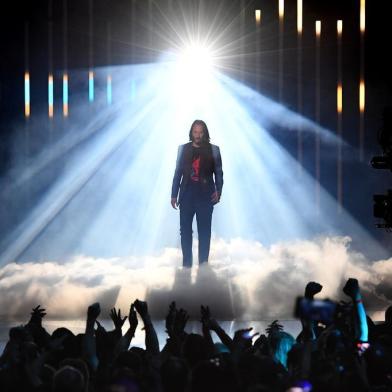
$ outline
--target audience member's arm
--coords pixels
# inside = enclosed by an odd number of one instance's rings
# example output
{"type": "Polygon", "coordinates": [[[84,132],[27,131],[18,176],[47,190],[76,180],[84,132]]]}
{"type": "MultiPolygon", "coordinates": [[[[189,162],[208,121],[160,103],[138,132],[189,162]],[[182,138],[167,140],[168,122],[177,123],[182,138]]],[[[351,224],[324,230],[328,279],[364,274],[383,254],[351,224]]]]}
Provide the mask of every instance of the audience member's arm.
{"type": "MultiPolygon", "coordinates": [[[[315,321],[301,318],[302,330],[301,337],[303,341],[314,340],[316,339],[315,326],[315,321]]],[[[322,291],[322,285],[316,282],[307,282],[305,289],[304,297],[309,300],[313,300],[315,295],[322,291]]]]}
{"type": "Polygon", "coordinates": [[[127,318],[127,316],[124,316],[124,318],[121,317],[121,311],[119,308],[117,313],[116,311],[116,308],[112,308],[110,312],[110,317],[112,320],[115,327],[115,331],[121,336],[122,336],[122,327],[124,324],[127,318]]]}
{"type": "Polygon", "coordinates": [[[131,341],[135,334],[136,329],[138,324],[137,316],[134,304],[132,304],[130,308],[128,320],[129,320],[129,328],[126,332],[118,342],[115,348],[114,353],[114,357],[117,357],[120,352],[127,351],[130,345],[131,341]]]}
{"type": "Polygon", "coordinates": [[[363,304],[359,286],[357,279],[349,278],[342,291],[352,299],[355,315],[355,327],[354,325],[355,334],[356,354],[354,358],[354,365],[357,372],[358,378],[364,389],[368,390],[369,386],[366,369],[365,362],[362,356],[369,346],[368,339],[368,329],[365,309],[363,304]]]}
{"type": "Polygon", "coordinates": [[[167,354],[177,356],[181,356],[181,351],[183,342],[187,335],[185,331],[185,327],[189,318],[188,314],[185,310],[181,308],[177,310],[175,300],[169,306],[169,310],[165,320],[165,325],[168,338],[165,346],[162,351],[165,357],[167,354]]]}
{"type": "Polygon", "coordinates": [[[32,309],[31,316],[29,321],[25,326],[31,334],[33,338],[35,343],[41,348],[47,345],[50,339],[50,336],[42,325],[42,320],[46,315],[46,309],[41,308],[41,304],[32,309]]]}
{"type": "Polygon", "coordinates": [[[149,314],[147,304],[145,301],[136,300],[134,303],[134,307],[139,314],[142,319],[144,326],[145,334],[145,339],[146,351],[152,354],[159,354],[159,343],[157,335],[149,314]]]}
{"type": "Polygon", "coordinates": [[[232,351],[233,347],[233,341],[227,333],[223,330],[215,319],[211,318],[205,322],[207,328],[208,328],[216,333],[223,344],[231,351],[232,351]]]}
{"type": "Polygon", "coordinates": [[[98,368],[98,358],[96,352],[96,345],[94,333],[94,327],[96,320],[100,313],[100,306],[98,302],[94,304],[89,306],[88,309],[87,314],[86,329],[82,344],[83,348],[83,356],[87,362],[91,367],[94,371],[98,368]]]}
{"type": "Polygon", "coordinates": [[[204,307],[205,306],[201,305],[201,314],[202,332],[205,339],[210,349],[212,354],[214,350],[214,346],[210,331],[210,329],[208,326],[208,321],[210,320],[211,316],[210,310],[208,306],[204,307]]]}
{"type": "Polygon", "coordinates": [[[350,278],[346,283],[342,291],[352,299],[355,313],[356,324],[355,326],[356,334],[355,338],[361,343],[368,343],[368,329],[365,309],[362,301],[362,297],[360,291],[358,280],[350,278]]]}

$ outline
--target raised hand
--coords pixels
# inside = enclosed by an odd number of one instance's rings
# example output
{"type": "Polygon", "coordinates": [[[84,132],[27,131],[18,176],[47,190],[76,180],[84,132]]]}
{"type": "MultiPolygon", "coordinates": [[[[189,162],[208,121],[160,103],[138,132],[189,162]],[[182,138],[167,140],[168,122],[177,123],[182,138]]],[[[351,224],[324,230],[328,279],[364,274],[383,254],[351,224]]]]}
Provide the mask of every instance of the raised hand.
{"type": "Polygon", "coordinates": [[[134,304],[131,304],[130,310],[129,313],[128,319],[130,326],[130,330],[131,328],[134,332],[136,330],[138,323],[137,315],[134,304]]]}
{"type": "Polygon", "coordinates": [[[39,305],[32,309],[30,323],[41,325],[43,317],[46,316],[46,309],[41,308],[40,309],[41,305],[39,305]]]}
{"type": "Polygon", "coordinates": [[[104,335],[106,332],[105,328],[102,326],[100,322],[96,320],[95,323],[96,321],[97,329],[95,331],[96,335],[104,335]]]}
{"type": "Polygon", "coordinates": [[[360,293],[358,281],[357,279],[349,278],[343,288],[343,292],[348,296],[354,301],[360,296],[360,293]]]}
{"type": "Polygon", "coordinates": [[[177,312],[175,300],[169,305],[169,311],[166,317],[165,322],[166,332],[168,333],[169,337],[173,335],[174,331],[174,328],[175,320],[177,312]]]}
{"type": "Polygon", "coordinates": [[[201,321],[203,324],[208,321],[211,317],[211,314],[210,310],[208,306],[204,307],[205,306],[201,305],[201,321]]]}
{"type": "Polygon", "coordinates": [[[313,299],[314,295],[322,291],[323,286],[316,282],[310,281],[312,282],[308,282],[305,289],[305,296],[306,298],[313,299]]]}
{"type": "Polygon", "coordinates": [[[133,302],[134,307],[141,317],[143,319],[148,316],[148,309],[147,302],[143,301],[137,299],[134,303],[133,302]]]}
{"type": "Polygon", "coordinates": [[[115,326],[115,329],[120,331],[127,318],[127,316],[124,316],[124,318],[121,317],[121,311],[119,308],[117,313],[115,308],[112,308],[110,312],[110,316],[115,326]]]}
{"type": "Polygon", "coordinates": [[[260,334],[258,333],[252,333],[253,326],[245,329],[237,330],[234,335],[233,342],[233,349],[240,352],[244,349],[246,349],[251,348],[252,344],[252,338],[260,334]]]}
{"type": "Polygon", "coordinates": [[[98,303],[94,303],[88,307],[87,314],[88,321],[89,320],[93,320],[95,321],[99,315],[101,310],[100,308],[100,304],[98,303]]]}
{"type": "Polygon", "coordinates": [[[261,333],[252,333],[252,331],[253,327],[249,327],[251,328],[241,329],[236,331],[234,337],[234,341],[243,339],[246,340],[252,340],[253,338],[254,337],[260,334],[261,333]]]}
{"type": "Polygon", "coordinates": [[[180,335],[184,333],[185,327],[189,319],[189,316],[185,309],[184,311],[182,308],[176,312],[176,315],[174,325],[174,333],[178,335],[180,335]]]}

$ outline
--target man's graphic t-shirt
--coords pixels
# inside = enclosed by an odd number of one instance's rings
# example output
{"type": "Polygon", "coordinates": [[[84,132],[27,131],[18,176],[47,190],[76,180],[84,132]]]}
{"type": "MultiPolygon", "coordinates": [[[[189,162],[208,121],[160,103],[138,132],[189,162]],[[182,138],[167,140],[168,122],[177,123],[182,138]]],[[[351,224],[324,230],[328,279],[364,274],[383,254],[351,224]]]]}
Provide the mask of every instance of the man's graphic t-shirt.
{"type": "Polygon", "coordinates": [[[191,180],[194,182],[199,182],[200,180],[200,155],[199,148],[195,147],[192,146],[192,163],[191,180]]]}

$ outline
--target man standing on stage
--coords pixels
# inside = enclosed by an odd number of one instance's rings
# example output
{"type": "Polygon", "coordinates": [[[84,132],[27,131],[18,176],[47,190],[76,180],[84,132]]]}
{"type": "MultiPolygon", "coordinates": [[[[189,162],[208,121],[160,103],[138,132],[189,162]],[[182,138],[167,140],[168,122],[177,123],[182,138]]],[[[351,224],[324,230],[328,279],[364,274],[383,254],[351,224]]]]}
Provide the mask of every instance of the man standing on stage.
{"type": "Polygon", "coordinates": [[[199,244],[199,264],[206,263],[209,255],[213,206],[220,201],[223,184],[223,174],[221,157],[219,147],[211,144],[208,129],[204,121],[200,120],[195,120],[192,125],[189,134],[190,143],[179,146],[175,172],[173,180],[171,196],[171,204],[174,209],[180,208],[180,224],[181,244],[183,256],[183,267],[192,267],[192,224],[194,215],[196,214],[199,244]],[[215,174],[215,183],[213,178],[215,174]],[[179,195],[177,200],[178,191],[179,195]]]}

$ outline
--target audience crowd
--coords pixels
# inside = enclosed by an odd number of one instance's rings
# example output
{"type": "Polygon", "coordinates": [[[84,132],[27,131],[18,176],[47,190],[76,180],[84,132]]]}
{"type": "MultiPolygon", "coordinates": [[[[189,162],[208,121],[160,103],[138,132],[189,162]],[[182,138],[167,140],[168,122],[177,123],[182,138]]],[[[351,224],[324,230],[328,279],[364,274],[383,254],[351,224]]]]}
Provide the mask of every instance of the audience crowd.
{"type": "Polygon", "coordinates": [[[387,309],[384,323],[375,325],[366,314],[357,279],[349,279],[343,289],[350,301],[337,303],[317,300],[313,297],[323,289],[317,282],[309,282],[306,286],[303,299],[297,303],[297,313],[303,329],[296,338],[284,331],[282,326],[276,321],[269,325],[264,334],[253,333],[252,328],[237,330],[233,336],[229,336],[214,318],[208,306],[201,306],[200,317],[202,334],[186,333],[188,317],[186,310],[176,308],[176,302],[170,304],[166,319],[167,341],[161,350],[146,302],[137,300],[130,306],[129,316],[122,317],[120,310],[112,309],[110,315],[114,325],[113,330],[107,331],[98,320],[100,313],[100,304],[96,303],[88,307],[85,333],[76,335],[67,328],[58,328],[50,335],[41,324],[46,312],[40,306],[34,307],[27,325],[10,328],[9,339],[0,358],[0,392],[66,392],[142,392],[146,391],[171,392],[207,392],[322,391],[392,391],[392,306],[387,309]],[[132,346],[132,339],[139,324],[143,326],[145,337],[145,349],[132,346]],[[220,343],[213,343],[212,334],[216,334],[220,343]]]}

